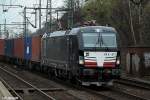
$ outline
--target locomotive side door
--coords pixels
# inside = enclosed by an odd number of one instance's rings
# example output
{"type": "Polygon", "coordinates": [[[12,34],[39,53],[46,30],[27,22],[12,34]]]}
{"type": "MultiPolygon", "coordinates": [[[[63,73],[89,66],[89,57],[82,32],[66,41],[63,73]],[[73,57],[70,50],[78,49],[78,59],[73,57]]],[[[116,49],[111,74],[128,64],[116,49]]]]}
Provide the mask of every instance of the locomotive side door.
{"type": "Polygon", "coordinates": [[[72,41],[70,35],[67,35],[67,56],[66,54],[68,61],[68,65],[71,71],[71,67],[72,57],[72,41]]]}
{"type": "Polygon", "coordinates": [[[78,51],[77,48],[78,50],[78,45],[77,40],[75,35],[71,35],[69,36],[68,37],[68,44],[67,42],[68,46],[68,62],[71,74],[74,76],[76,75],[77,67],[77,59],[78,53],[77,55],[78,51]]]}

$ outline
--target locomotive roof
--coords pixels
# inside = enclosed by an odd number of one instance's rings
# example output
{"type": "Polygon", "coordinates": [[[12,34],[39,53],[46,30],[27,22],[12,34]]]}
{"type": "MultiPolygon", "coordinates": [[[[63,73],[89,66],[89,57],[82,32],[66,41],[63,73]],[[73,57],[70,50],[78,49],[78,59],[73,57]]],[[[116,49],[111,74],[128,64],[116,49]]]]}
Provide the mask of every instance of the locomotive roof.
{"type": "Polygon", "coordinates": [[[78,33],[79,31],[84,32],[96,32],[97,30],[101,32],[112,32],[116,33],[116,32],[115,28],[111,27],[103,26],[84,26],[86,27],[82,27],[74,28],[72,29],[69,34],[72,35],[74,35],[78,33]]]}
{"type": "Polygon", "coordinates": [[[66,34],[66,31],[55,31],[51,33],[45,33],[42,38],[51,37],[62,36],[66,34]]]}
{"type": "Polygon", "coordinates": [[[87,26],[83,27],[73,28],[69,31],[71,32],[65,31],[55,31],[51,33],[45,33],[42,38],[50,37],[63,36],[67,34],[70,35],[76,35],[79,31],[84,32],[96,32],[97,30],[101,32],[112,32],[116,33],[116,31],[113,27],[101,26],[87,26]]]}

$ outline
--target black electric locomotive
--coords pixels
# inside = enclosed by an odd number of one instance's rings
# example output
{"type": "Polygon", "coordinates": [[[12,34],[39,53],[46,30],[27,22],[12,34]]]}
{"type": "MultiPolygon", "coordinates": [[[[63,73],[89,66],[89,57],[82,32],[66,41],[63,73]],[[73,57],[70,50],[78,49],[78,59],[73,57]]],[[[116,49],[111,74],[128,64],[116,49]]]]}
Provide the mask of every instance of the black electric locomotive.
{"type": "Polygon", "coordinates": [[[117,44],[117,39],[116,35],[117,33],[115,29],[111,27],[101,26],[88,26],[84,27],[80,27],[71,29],[73,30],[65,31],[57,31],[43,36],[42,40],[41,61],[41,65],[43,66],[43,70],[48,70],[48,74],[52,77],[54,76],[71,80],[78,82],[82,85],[87,85],[85,86],[93,85],[100,86],[104,84],[106,85],[110,85],[112,84],[112,80],[119,77],[120,75],[120,56],[117,44]]]}

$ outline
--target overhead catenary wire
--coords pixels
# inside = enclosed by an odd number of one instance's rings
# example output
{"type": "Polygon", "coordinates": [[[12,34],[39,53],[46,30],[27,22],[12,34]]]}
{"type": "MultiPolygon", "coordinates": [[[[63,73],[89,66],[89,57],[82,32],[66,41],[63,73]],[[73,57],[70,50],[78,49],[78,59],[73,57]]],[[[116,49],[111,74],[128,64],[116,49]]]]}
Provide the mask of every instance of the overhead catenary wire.
{"type": "MultiPolygon", "coordinates": [[[[10,5],[16,4],[14,5],[22,5],[23,2],[24,4],[24,6],[28,4],[27,3],[31,2],[30,1],[20,0],[2,0],[3,2],[1,3],[5,4],[10,5]]],[[[46,16],[46,11],[45,7],[44,9],[42,8],[46,6],[46,0],[40,0],[41,2],[41,14],[39,15],[43,15],[39,17],[41,17],[41,21],[40,25],[41,23],[41,27],[43,27],[45,22],[45,20],[44,20],[46,16]]],[[[18,15],[20,14],[15,14],[15,16],[10,16],[9,13],[2,13],[4,14],[0,17],[3,17],[4,20],[6,18],[9,24],[10,23],[11,23],[12,18],[14,22],[15,20],[16,22],[16,17],[18,20],[18,15]]],[[[29,19],[31,23],[36,22],[36,21],[39,22],[40,20],[40,19],[37,18],[35,21],[33,14],[29,15],[31,14],[27,14],[27,17],[31,17],[29,19]]],[[[37,8],[37,4],[39,4],[39,0],[34,0],[31,5],[34,4],[36,5],[31,6],[31,7],[35,8],[33,7],[37,8]]],[[[56,15],[52,12],[54,14],[50,16],[53,17],[50,19],[54,19],[58,16],[56,15]]],[[[34,30],[30,25],[29,28],[30,30],[34,30]]],[[[38,28],[35,29],[41,29],[40,28],[39,23],[36,24],[39,26],[38,28]]],[[[15,13],[16,13],[15,10],[10,10],[15,13]]],[[[19,17],[19,20],[22,20],[22,17],[19,17]]],[[[20,10],[21,9],[18,10],[17,8],[18,13],[20,10]]],[[[48,21],[50,21],[49,19],[48,21]]]]}

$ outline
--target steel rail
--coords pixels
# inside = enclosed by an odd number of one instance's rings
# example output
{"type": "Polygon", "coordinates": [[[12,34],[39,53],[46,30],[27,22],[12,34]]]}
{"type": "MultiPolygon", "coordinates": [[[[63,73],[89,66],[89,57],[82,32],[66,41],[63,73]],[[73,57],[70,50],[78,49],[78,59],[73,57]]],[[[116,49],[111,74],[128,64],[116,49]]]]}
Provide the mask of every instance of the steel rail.
{"type": "Polygon", "coordinates": [[[25,83],[33,88],[47,97],[51,100],[56,100],[56,99],[42,91],[40,89],[26,81],[21,78],[15,74],[11,72],[10,72],[5,69],[1,67],[0,68],[0,69],[4,71],[10,75],[13,76],[19,80],[25,83]]]}
{"type": "Polygon", "coordinates": [[[23,98],[10,86],[1,76],[0,79],[5,86],[6,86],[11,90],[12,90],[13,93],[21,100],[23,100],[23,98]]]}
{"type": "Polygon", "coordinates": [[[145,89],[150,90],[150,84],[138,81],[125,78],[120,78],[120,80],[116,80],[113,82],[121,84],[128,85],[141,88],[145,89]]]}
{"type": "Polygon", "coordinates": [[[55,79],[54,78],[55,82],[60,83],[70,88],[73,88],[85,91],[92,94],[102,98],[105,100],[105,99],[108,100],[116,100],[116,99],[107,95],[105,95],[101,93],[100,93],[97,91],[90,89],[87,88],[79,85],[73,84],[72,84],[69,82],[65,81],[65,82],[59,79],[55,79]]]}
{"type": "MultiPolygon", "coordinates": [[[[67,86],[79,89],[86,91],[90,93],[101,97],[108,100],[117,100],[115,98],[108,95],[102,93],[95,90],[86,88],[81,86],[76,85],[67,83],[68,82],[62,82],[62,81],[58,79],[55,81],[60,82],[64,84],[67,84],[67,86]]],[[[138,100],[149,100],[149,99],[135,95],[135,94],[128,93],[128,91],[121,91],[123,90],[119,88],[109,87],[104,87],[110,90],[112,91],[110,92],[114,92],[125,95],[126,96],[130,96],[132,98],[136,98],[138,100]]]]}
{"type": "Polygon", "coordinates": [[[150,100],[147,98],[142,97],[144,96],[139,96],[130,92],[130,94],[128,91],[120,89],[122,88],[113,87],[108,88],[113,91],[115,91],[128,96],[135,98],[137,100],[150,100]]]}
{"type": "MultiPolygon", "coordinates": [[[[66,85],[66,83],[68,87],[71,87],[83,90],[95,95],[99,96],[105,99],[112,100],[116,100],[116,99],[112,97],[99,92],[94,90],[83,87],[77,85],[71,84],[67,82],[62,81],[62,80],[57,79],[54,81],[60,82],[58,83],[62,82],[61,83],[66,85]]],[[[118,93],[118,92],[124,95],[129,96],[133,98],[133,97],[141,100],[147,100],[149,99],[138,96],[137,95],[128,93],[128,91],[121,91],[121,90],[119,87],[118,89],[116,88],[113,89],[112,87],[110,88],[106,87],[109,89],[113,91],[118,93]]]]}

